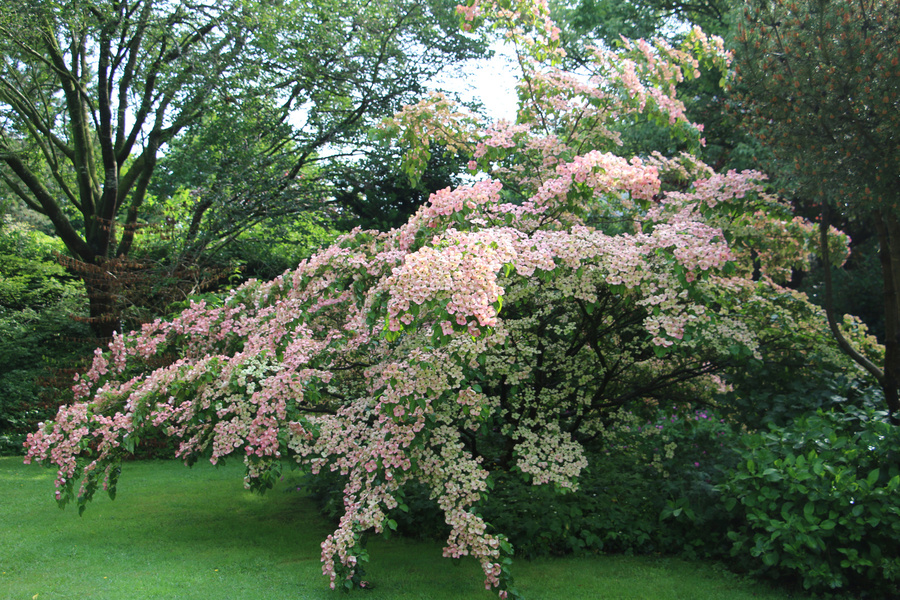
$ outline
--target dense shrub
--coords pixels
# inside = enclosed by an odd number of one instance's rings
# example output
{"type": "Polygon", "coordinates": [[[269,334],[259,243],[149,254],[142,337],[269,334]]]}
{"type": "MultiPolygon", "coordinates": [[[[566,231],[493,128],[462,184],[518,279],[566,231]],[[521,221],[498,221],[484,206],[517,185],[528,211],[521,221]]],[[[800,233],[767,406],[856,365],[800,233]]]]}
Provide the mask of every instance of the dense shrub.
{"type": "Polygon", "coordinates": [[[727,534],[733,543],[732,554],[757,573],[800,579],[805,588],[818,592],[847,590],[877,598],[896,597],[900,590],[900,506],[896,503],[900,482],[900,429],[886,422],[883,413],[863,409],[855,412],[821,412],[802,418],[788,427],[778,427],[743,437],[740,463],[719,488],[727,498],[726,505],[743,523],[727,534]]]}
{"type": "Polygon", "coordinates": [[[0,454],[22,454],[26,434],[34,430],[39,422],[51,420],[60,405],[73,400],[69,388],[73,375],[58,377],[67,368],[73,368],[90,347],[81,340],[91,337],[87,326],[72,319],[85,305],[81,285],[58,264],[52,253],[62,248],[61,242],[14,222],[0,221],[0,454]]]}
{"type": "Polygon", "coordinates": [[[72,400],[72,394],[68,388],[71,381],[71,375],[65,376],[66,369],[79,359],[83,345],[75,341],[85,334],[81,324],[71,321],[66,311],[73,307],[65,298],[42,311],[16,311],[5,314],[0,310],[0,454],[22,454],[25,438],[40,422],[52,420],[60,406],[72,400]]]}
{"type": "MultiPolygon", "coordinates": [[[[868,374],[856,365],[834,345],[829,332],[817,332],[808,339],[806,344],[799,344],[791,348],[779,348],[769,353],[760,360],[750,360],[740,368],[722,374],[723,382],[727,384],[716,400],[727,419],[744,425],[750,430],[765,429],[770,426],[787,427],[803,416],[818,411],[843,410],[848,406],[863,406],[873,408],[884,405],[883,397],[868,374]]],[[[855,346],[876,364],[882,362],[884,350],[860,320],[846,315],[841,326],[845,334],[853,337],[855,346]]]]}
{"type": "Polygon", "coordinates": [[[508,533],[518,556],[596,552],[646,553],[659,552],[711,557],[720,553],[725,514],[715,488],[734,459],[732,452],[734,433],[728,425],[706,410],[670,411],[651,412],[650,420],[631,411],[619,410],[611,417],[589,456],[589,468],[582,474],[578,490],[563,495],[545,486],[531,486],[512,476],[499,476],[491,497],[480,507],[487,522],[508,533]]]}

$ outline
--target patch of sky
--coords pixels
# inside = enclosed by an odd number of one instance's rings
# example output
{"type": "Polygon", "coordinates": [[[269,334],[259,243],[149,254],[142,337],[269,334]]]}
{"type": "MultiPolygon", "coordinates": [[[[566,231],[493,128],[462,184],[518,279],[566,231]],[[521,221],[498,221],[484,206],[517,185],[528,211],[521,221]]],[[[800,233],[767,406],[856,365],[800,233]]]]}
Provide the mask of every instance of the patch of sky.
{"type": "Polygon", "coordinates": [[[493,55],[489,58],[467,60],[454,68],[447,70],[428,82],[429,89],[457,94],[461,101],[481,106],[486,117],[491,122],[501,120],[515,121],[517,98],[515,87],[521,75],[521,70],[516,59],[512,45],[497,40],[490,45],[493,55]]]}

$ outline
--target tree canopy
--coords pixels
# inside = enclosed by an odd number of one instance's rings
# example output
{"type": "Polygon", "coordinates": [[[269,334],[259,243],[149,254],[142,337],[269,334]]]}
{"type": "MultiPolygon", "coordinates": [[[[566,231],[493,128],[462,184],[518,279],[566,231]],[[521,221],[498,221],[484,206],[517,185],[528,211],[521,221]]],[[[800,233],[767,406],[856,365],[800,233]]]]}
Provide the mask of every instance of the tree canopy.
{"type": "Polygon", "coordinates": [[[189,223],[192,254],[202,251],[212,235],[228,236],[269,216],[301,209],[322,199],[323,163],[351,142],[360,142],[371,119],[389,114],[422,89],[423,82],[451,63],[481,51],[480,42],[459,34],[447,2],[377,1],[358,6],[329,0],[290,0],[286,2],[227,2],[127,0],[69,1],[53,3],[13,0],[0,7],[0,178],[26,206],[49,219],[71,255],[82,263],[96,332],[105,337],[118,327],[110,307],[113,260],[124,265],[141,227],[144,204],[159,169],[162,150],[180,150],[181,180],[198,192],[189,223]]]}
{"type": "Polygon", "coordinates": [[[566,44],[579,43],[579,39],[599,40],[613,47],[622,36],[630,39],[649,38],[677,31],[686,24],[699,26],[709,33],[724,34],[726,17],[731,6],[723,0],[700,0],[696,1],[668,0],[629,0],[618,2],[614,0],[556,0],[550,4],[553,15],[562,28],[561,37],[566,44]]]}

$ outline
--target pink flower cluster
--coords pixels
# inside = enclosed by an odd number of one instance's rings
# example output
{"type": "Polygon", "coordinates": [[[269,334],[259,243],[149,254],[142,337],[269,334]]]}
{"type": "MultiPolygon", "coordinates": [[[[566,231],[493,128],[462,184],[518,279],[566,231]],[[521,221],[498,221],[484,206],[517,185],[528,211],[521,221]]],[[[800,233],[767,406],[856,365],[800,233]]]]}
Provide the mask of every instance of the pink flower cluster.
{"type": "Polygon", "coordinates": [[[395,268],[391,276],[384,280],[383,289],[390,290],[391,297],[388,303],[388,329],[399,332],[415,318],[409,311],[412,304],[420,305],[439,299],[446,301],[442,310],[460,325],[467,325],[473,316],[481,327],[490,327],[497,323],[497,310],[495,304],[503,293],[497,282],[497,274],[501,266],[512,261],[515,255],[511,236],[501,231],[471,232],[464,233],[451,229],[433,240],[433,246],[426,246],[407,256],[402,266],[395,268]]]}

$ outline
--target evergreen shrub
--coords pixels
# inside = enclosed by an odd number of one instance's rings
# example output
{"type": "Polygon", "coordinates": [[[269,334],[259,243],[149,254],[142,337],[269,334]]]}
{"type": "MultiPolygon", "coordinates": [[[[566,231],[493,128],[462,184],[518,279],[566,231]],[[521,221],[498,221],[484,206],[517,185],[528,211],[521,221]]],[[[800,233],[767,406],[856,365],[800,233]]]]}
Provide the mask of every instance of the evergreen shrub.
{"type": "Polygon", "coordinates": [[[728,532],[733,555],[754,573],[799,580],[806,589],[819,593],[848,592],[871,598],[899,597],[900,591],[900,506],[897,501],[900,484],[900,429],[886,420],[885,414],[867,408],[854,411],[822,411],[800,418],[790,426],[771,426],[768,430],[745,436],[740,447],[741,459],[719,488],[726,499],[724,503],[741,524],[728,532]]]}

